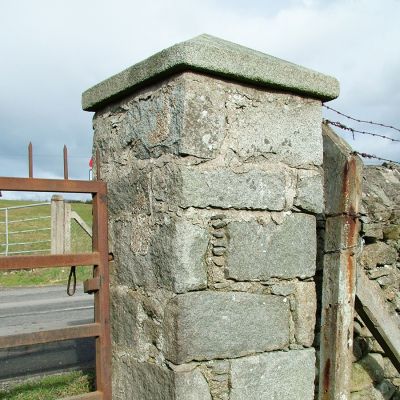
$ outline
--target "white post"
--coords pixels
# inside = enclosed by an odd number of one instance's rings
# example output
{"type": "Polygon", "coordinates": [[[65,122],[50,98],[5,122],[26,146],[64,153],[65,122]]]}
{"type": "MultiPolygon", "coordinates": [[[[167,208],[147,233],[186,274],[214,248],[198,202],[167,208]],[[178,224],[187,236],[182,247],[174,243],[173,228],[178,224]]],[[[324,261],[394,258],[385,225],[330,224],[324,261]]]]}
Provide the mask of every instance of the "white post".
{"type": "Polygon", "coordinates": [[[5,254],[7,257],[8,253],[9,246],[8,227],[8,210],[6,207],[5,212],[5,239],[6,241],[5,246],[6,244],[5,254]]]}

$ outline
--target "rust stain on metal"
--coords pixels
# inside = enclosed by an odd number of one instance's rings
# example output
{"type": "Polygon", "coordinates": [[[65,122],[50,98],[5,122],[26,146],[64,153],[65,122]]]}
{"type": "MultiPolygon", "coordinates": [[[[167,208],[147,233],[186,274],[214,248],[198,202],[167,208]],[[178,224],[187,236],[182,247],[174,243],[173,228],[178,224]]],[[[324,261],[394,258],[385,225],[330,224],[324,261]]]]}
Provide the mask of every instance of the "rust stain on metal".
{"type": "Polygon", "coordinates": [[[64,171],[64,179],[67,180],[68,178],[68,151],[66,145],[64,145],[63,152],[64,171]]]}
{"type": "Polygon", "coordinates": [[[347,275],[348,283],[347,281],[348,287],[348,293],[347,293],[349,298],[352,298],[353,294],[355,291],[354,279],[355,273],[355,264],[353,261],[353,255],[349,253],[346,257],[347,259],[347,275]]]}
{"type": "Polygon", "coordinates": [[[28,146],[28,156],[29,174],[29,178],[33,178],[33,154],[32,143],[30,142],[28,146]]]}
{"type": "Polygon", "coordinates": [[[323,373],[323,389],[324,393],[323,396],[323,400],[328,400],[329,398],[330,378],[330,368],[331,362],[329,358],[328,358],[325,363],[323,373]]]}
{"type": "Polygon", "coordinates": [[[357,188],[353,186],[357,180],[355,179],[356,175],[357,167],[357,162],[355,157],[351,156],[346,162],[344,166],[343,172],[342,195],[342,202],[343,212],[350,214],[350,215],[355,214],[356,210],[352,201],[352,195],[354,192],[358,192],[357,188]]]}
{"type": "MultiPolygon", "coordinates": [[[[361,179],[357,157],[353,155],[347,155],[346,160],[342,166],[341,181],[337,188],[340,192],[339,214],[327,218],[338,218],[335,226],[341,231],[341,242],[337,252],[340,257],[330,259],[332,269],[324,270],[324,285],[325,289],[323,301],[327,303],[323,308],[324,324],[322,328],[320,375],[321,379],[319,390],[319,400],[331,400],[348,395],[350,388],[349,380],[351,368],[351,361],[352,341],[350,340],[353,330],[353,307],[355,291],[356,264],[354,257],[354,248],[357,244],[359,223],[358,218],[358,209],[361,196],[361,179]]],[[[336,235],[336,232],[330,232],[326,234],[336,235]]]]}

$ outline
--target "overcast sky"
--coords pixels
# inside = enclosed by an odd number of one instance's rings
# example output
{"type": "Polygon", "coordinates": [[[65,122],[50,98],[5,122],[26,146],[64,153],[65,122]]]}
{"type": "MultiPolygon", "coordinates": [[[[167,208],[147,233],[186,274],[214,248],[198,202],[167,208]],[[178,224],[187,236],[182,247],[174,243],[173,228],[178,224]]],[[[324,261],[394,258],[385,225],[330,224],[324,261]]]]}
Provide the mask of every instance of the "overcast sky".
{"type": "MultiPolygon", "coordinates": [[[[98,82],[134,64],[164,48],[203,33],[211,34],[336,77],[340,81],[341,93],[340,98],[327,104],[355,117],[399,126],[400,80],[400,0],[394,0],[269,0],[244,1],[234,0],[177,0],[173,1],[101,0],[0,0],[0,176],[27,176],[26,148],[30,140],[33,144],[35,156],[35,175],[39,177],[62,177],[62,148],[65,143],[70,151],[70,178],[87,179],[92,142],[91,113],[81,110],[81,93],[98,82]]],[[[382,157],[400,161],[400,144],[363,136],[358,140],[353,141],[350,134],[343,133],[355,150],[373,153],[382,157]]],[[[383,128],[378,131],[400,139],[400,134],[383,128]]],[[[335,115],[325,113],[326,118],[337,119],[335,115]]]]}

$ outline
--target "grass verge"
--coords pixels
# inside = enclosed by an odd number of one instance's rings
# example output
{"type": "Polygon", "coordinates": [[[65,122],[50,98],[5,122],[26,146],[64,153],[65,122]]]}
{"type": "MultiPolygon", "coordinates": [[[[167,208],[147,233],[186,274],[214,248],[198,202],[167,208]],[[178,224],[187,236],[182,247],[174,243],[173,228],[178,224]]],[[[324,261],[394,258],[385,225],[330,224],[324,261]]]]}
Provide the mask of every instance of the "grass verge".
{"type": "Polygon", "coordinates": [[[87,393],[94,390],[94,385],[95,375],[93,371],[87,372],[74,371],[70,373],[45,377],[40,379],[32,379],[26,382],[17,385],[10,389],[0,391],[0,400],[54,400],[66,397],[87,393]]]}

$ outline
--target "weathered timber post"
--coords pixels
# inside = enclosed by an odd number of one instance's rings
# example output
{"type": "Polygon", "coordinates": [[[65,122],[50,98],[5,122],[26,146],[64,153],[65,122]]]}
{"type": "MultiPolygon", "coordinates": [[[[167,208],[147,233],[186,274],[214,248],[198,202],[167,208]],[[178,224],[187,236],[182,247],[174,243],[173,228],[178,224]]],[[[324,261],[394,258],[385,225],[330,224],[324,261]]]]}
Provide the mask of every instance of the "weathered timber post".
{"type": "Polygon", "coordinates": [[[351,149],[347,143],[336,135],[328,126],[324,125],[324,158],[326,207],[325,208],[325,230],[322,311],[320,350],[319,400],[346,400],[350,398],[350,389],[352,365],[354,302],[355,301],[357,268],[356,267],[356,250],[358,245],[359,231],[359,208],[361,203],[362,187],[362,162],[360,158],[352,153],[351,149]]]}
{"type": "Polygon", "coordinates": [[[62,254],[70,252],[71,244],[71,205],[64,202],[63,196],[59,195],[53,195],[51,199],[51,254],[62,254]]]}
{"type": "Polygon", "coordinates": [[[203,35],[167,49],[97,85],[83,94],[83,109],[96,112],[94,119],[94,148],[101,152],[101,175],[109,187],[110,243],[115,259],[112,275],[113,389],[115,399],[236,400],[259,398],[309,400],[314,398],[315,354],[313,347],[316,305],[314,280],[316,256],[316,215],[324,212],[321,121],[321,102],[338,96],[338,84],[335,79],[211,36],[203,35]]]}

